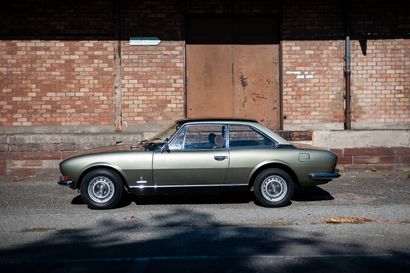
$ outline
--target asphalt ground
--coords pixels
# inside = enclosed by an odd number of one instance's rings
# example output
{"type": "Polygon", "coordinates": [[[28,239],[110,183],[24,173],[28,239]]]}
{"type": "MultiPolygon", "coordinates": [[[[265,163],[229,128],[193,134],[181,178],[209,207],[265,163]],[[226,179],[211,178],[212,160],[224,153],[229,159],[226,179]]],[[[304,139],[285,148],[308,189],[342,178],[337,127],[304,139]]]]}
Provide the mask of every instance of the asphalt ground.
{"type": "Polygon", "coordinates": [[[88,209],[76,191],[56,185],[57,178],[53,176],[1,178],[0,186],[0,272],[231,272],[410,272],[410,180],[407,172],[351,172],[325,185],[297,192],[290,205],[282,208],[264,208],[256,205],[250,193],[229,193],[210,195],[181,195],[127,198],[118,209],[102,211],[88,209]]]}

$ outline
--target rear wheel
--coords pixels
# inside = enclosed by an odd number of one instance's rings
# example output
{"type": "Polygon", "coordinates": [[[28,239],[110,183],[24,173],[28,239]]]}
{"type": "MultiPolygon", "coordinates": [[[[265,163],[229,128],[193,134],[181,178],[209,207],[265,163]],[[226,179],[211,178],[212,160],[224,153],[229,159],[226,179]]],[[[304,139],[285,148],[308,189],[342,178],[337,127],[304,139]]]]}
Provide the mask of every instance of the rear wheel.
{"type": "Polygon", "coordinates": [[[82,181],[80,190],[82,198],[87,205],[91,208],[96,209],[109,209],[114,208],[118,204],[122,197],[123,193],[123,186],[121,178],[115,173],[109,170],[105,169],[95,169],[87,173],[82,181]]]}
{"type": "Polygon", "coordinates": [[[281,169],[272,168],[262,171],[255,179],[254,188],[254,192],[256,200],[263,206],[270,207],[279,207],[287,205],[290,201],[293,195],[294,189],[294,184],[289,174],[281,169]]]}

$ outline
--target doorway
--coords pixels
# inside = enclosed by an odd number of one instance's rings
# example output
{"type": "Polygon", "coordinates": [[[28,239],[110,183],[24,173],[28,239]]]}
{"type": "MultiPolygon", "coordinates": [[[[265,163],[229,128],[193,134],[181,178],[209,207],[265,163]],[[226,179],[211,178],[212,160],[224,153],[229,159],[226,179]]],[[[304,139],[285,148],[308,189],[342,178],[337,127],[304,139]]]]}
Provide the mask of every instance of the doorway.
{"type": "Polygon", "coordinates": [[[230,117],[255,119],[272,129],[280,129],[281,119],[279,77],[279,27],[277,18],[273,16],[202,16],[198,15],[187,18],[186,56],[187,60],[187,114],[189,118],[202,117],[230,117]]]}

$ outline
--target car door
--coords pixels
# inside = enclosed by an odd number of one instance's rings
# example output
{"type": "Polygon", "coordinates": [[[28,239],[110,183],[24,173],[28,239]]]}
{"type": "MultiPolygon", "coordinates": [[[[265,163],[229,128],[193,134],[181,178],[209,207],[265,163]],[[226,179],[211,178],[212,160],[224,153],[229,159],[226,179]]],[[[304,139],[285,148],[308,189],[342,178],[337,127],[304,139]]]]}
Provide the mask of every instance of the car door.
{"type": "Polygon", "coordinates": [[[227,126],[222,124],[202,124],[186,124],[180,131],[176,137],[172,139],[169,145],[169,152],[155,152],[153,156],[153,176],[156,187],[181,187],[186,186],[190,187],[219,185],[224,184],[229,165],[229,155],[226,146],[226,130],[227,126]]]}
{"type": "Polygon", "coordinates": [[[253,127],[246,125],[229,125],[229,143],[230,165],[226,180],[226,183],[230,184],[234,183],[247,184],[250,182],[250,177],[253,170],[260,164],[271,160],[275,153],[276,142],[253,127]]]}

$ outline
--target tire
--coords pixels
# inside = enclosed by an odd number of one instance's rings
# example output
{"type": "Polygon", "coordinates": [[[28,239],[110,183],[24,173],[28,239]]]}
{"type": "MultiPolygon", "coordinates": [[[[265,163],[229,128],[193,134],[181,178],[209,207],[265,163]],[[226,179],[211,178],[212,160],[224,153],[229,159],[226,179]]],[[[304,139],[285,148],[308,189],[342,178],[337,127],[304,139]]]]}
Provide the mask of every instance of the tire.
{"type": "Polygon", "coordinates": [[[254,188],[254,194],[256,199],[262,206],[269,207],[281,207],[289,204],[294,192],[294,184],[290,175],[286,172],[281,169],[271,168],[263,171],[255,177],[254,188]]]}
{"type": "Polygon", "coordinates": [[[82,181],[80,189],[82,200],[87,204],[89,208],[96,209],[111,209],[116,207],[121,200],[124,190],[122,181],[120,177],[115,173],[109,170],[105,169],[96,169],[92,170],[86,174],[82,181]]]}

